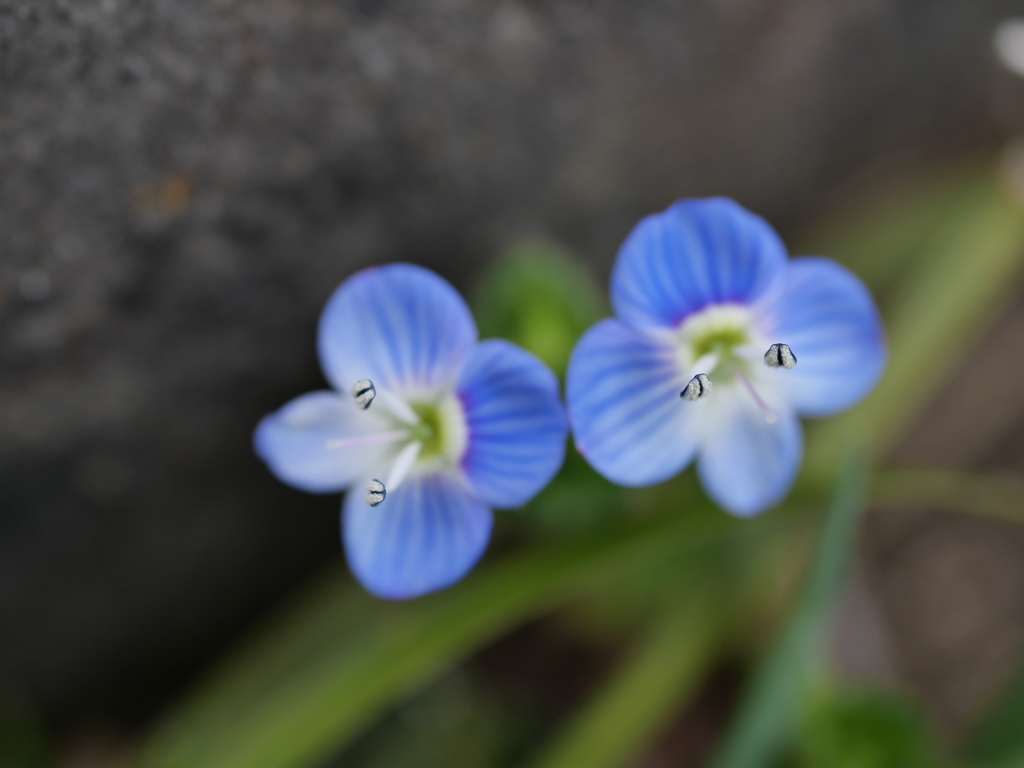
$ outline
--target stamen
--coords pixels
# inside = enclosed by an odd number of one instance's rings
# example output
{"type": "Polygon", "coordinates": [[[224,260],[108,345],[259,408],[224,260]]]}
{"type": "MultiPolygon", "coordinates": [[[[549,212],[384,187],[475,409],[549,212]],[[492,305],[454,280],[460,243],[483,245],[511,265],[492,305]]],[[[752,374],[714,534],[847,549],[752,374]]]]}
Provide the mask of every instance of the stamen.
{"type": "Polygon", "coordinates": [[[797,364],[797,360],[790,347],[786,344],[775,343],[771,345],[764,356],[764,361],[769,367],[791,369],[797,364]]]}
{"type": "Polygon", "coordinates": [[[326,442],[327,449],[331,450],[346,447],[356,447],[364,445],[370,445],[390,442],[404,438],[408,436],[408,432],[404,430],[393,430],[383,432],[353,437],[330,440],[326,442]]]}
{"type": "Polygon", "coordinates": [[[680,395],[683,399],[690,401],[695,401],[709,394],[712,388],[712,383],[708,376],[703,373],[698,373],[689,382],[680,395]]]}
{"type": "Polygon", "coordinates": [[[744,386],[764,415],[765,419],[768,424],[774,424],[777,420],[777,416],[767,405],[760,396],[750,381],[738,368],[734,368],[734,373],[744,386]]]}
{"type": "Polygon", "coordinates": [[[393,491],[398,488],[416,462],[422,448],[422,443],[419,441],[414,441],[403,448],[396,458],[388,475],[387,482],[387,487],[393,491]]]}
{"type": "Polygon", "coordinates": [[[396,394],[387,390],[382,390],[377,393],[377,398],[378,406],[385,409],[389,413],[397,419],[411,426],[418,424],[420,419],[416,413],[404,399],[396,394]]]}
{"type": "Polygon", "coordinates": [[[696,375],[702,372],[713,371],[718,365],[721,356],[718,351],[712,351],[702,356],[696,360],[690,368],[691,375],[696,375]]]}
{"type": "Polygon", "coordinates": [[[385,486],[382,482],[376,479],[371,479],[365,487],[367,492],[364,498],[367,504],[371,506],[376,506],[385,500],[387,493],[385,486]]]}
{"type": "Polygon", "coordinates": [[[353,386],[351,391],[357,405],[364,410],[368,409],[376,395],[376,390],[371,380],[364,379],[356,382],[353,386]]]}

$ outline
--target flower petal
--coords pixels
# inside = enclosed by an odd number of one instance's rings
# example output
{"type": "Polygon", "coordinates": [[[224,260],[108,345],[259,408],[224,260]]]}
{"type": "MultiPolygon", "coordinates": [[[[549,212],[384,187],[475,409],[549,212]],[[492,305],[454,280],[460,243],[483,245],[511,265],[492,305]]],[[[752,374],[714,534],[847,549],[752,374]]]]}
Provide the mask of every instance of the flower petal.
{"type": "Polygon", "coordinates": [[[476,495],[486,503],[499,507],[511,507],[525,503],[548,483],[563,463],[568,425],[560,400],[557,378],[540,360],[528,352],[504,340],[487,340],[477,346],[467,360],[457,387],[465,413],[468,431],[468,446],[462,460],[462,467],[476,495]]]}
{"type": "Polygon", "coordinates": [[[637,224],[620,249],[611,280],[611,298],[617,317],[633,327],[675,327],[687,316],[712,303],[750,303],[760,298],[780,275],[786,258],[785,247],[768,223],[731,200],[723,198],[679,200],[663,212],[648,216],[637,224]]]}
{"type": "Polygon", "coordinates": [[[744,517],[756,514],[780,500],[788,490],[796,476],[802,457],[802,432],[798,418],[782,397],[762,387],[761,394],[778,419],[770,424],[751,396],[736,381],[716,388],[709,400],[708,407],[702,416],[700,456],[698,462],[698,474],[707,492],[715,502],[733,514],[744,517]]]}
{"type": "Polygon", "coordinates": [[[799,362],[794,369],[771,371],[777,388],[783,390],[798,412],[805,415],[822,416],[849,407],[871,390],[884,370],[887,356],[882,322],[870,292],[853,273],[832,260],[816,257],[804,257],[791,261],[785,272],[781,289],[767,304],[764,310],[763,333],[773,342],[788,344],[799,362]]]}
{"type": "Polygon", "coordinates": [[[581,339],[571,356],[567,373],[567,405],[577,447],[597,471],[616,483],[632,486],[650,485],[669,478],[681,470],[693,457],[697,440],[696,419],[703,405],[682,400],[679,395],[689,381],[671,341],[634,330],[615,319],[606,319],[593,326],[581,339]]]}
{"type": "Polygon", "coordinates": [[[363,270],[348,278],[331,296],[320,319],[318,345],[321,364],[327,378],[339,391],[346,392],[358,379],[370,379],[379,388],[405,394],[435,391],[448,385],[456,378],[465,356],[477,340],[476,326],[465,302],[450,284],[431,271],[411,264],[391,264],[363,270]]]}
{"type": "Polygon", "coordinates": [[[379,443],[346,445],[331,447],[331,441],[363,437],[386,430],[387,426],[371,412],[359,410],[353,399],[330,391],[317,391],[300,396],[262,419],[255,430],[253,440],[255,450],[279,479],[302,490],[323,493],[340,491],[381,463],[391,446],[379,443]]]}
{"type": "Polygon", "coordinates": [[[410,598],[448,586],[463,577],[484,553],[492,527],[492,514],[489,508],[474,498],[459,478],[447,473],[434,473],[410,477],[381,503],[374,507],[367,505],[360,488],[348,493],[344,502],[342,517],[343,541],[350,567],[357,578],[370,592],[382,598],[397,599],[410,598]]]}

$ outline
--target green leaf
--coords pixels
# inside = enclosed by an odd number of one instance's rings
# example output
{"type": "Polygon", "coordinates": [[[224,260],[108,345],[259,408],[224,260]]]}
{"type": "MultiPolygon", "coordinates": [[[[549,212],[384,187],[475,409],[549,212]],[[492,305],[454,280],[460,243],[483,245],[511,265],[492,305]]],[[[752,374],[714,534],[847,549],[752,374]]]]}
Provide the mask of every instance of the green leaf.
{"type": "Polygon", "coordinates": [[[506,338],[533,352],[559,374],[564,372],[571,350],[584,331],[607,312],[603,294],[586,268],[558,246],[543,240],[524,240],[510,246],[484,274],[472,296],[472,306],[482,336],[506,338]]]}
{"type": "Polygon", "coordinates": [[[971,765],[995,768],[1024,768],[1024,665],[1022,665],[1002,695],[974,732],[966,750],[966,757],[971,765]]]}
{"type": "Polygon", "coordinates": [[[824,519],[814,560],[798,604],[786,627],[769,652],[750,685],[736,717],[712,765],[716,768],[755,768],[772,765],[793,739],[813,674],[819,666],[825,624],[834,599],[841,586],[850,552],[854,544],[866,488],[866,467],[864,458],[858,454],[849,456],[841,470],[831,503],[824,519]]]}
{"type": "Polygon", "coordinates": [[[936,764],[936,750],[923,713],[905,699],[880,691],[859,691],[825,695],[814,702],[802,725],[798,748],[798,765],[808,768],[933,768],[936,764]]]}
{"type": "Polygon", "coordinates": [[[612,768],[623,765],[646,745],[669,720],[683,701],[693,692],[716,651],[722,622],[704,603],[690,604],[672,604],[640,640],[619,668],[551,746],[547,755],[536,764],[541,768],[612,768]]]}
{"type": "Polygon", "coordinates": [[[363,596],[348,579],[332,573],[302,605],[284,615],[243,654],[176,711],[148,744],[143,765],[153,768],[288,768],[313,764],[336,752],[394,701],[407,696],[463,656],[521,622],[541,614],[639,568],[736,534],[755,536],[791,522],[794,517],[776,514],[753,521],[738,521],[706,506],[647,520],[559,548],[518,555],[479,569],[471,578],[446,591],[409,603],[385,603],[363,596]]]}

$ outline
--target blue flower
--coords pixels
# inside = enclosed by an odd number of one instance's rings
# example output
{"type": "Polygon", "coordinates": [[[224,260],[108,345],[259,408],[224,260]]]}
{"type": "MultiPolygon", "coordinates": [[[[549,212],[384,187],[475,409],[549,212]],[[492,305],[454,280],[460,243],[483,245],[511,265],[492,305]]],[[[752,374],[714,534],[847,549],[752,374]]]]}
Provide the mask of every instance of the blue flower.
{"type": "Polygon", "coordinates": [[[342,509],[342,536],[350,568],[368,591],[385,598],[409,598],[447,586],[462,578],[483,554],[492,529],[492,507],[512,507],[525,503],[548,483],[562,464],[568,427],[554,374],[530,353],[501,339],[478,342],[476,325],[464,301],[448,283],[428,270],[406,263],[362,270],[345,281],[330,298],[320,319],[318,345],[321,366],[334,391],[316,391],[297,398],[261,421],[254,434],[255,450],[281,480],[306,491],[322,493],[348,490],[342,509]]]}
{"type": "Polygon", "coordinates": [[[611,280],[611,298],[616,316],[590,327],[574,349],[567,373],[567,403],[578,449],[601,474],[622,485],[641,486],[667,480],[696,459],[698,475],[711,498],[737,516],[753,515],[780,500],[792,485],[802,458],[801,416],[823,416],[849,407],[871,390],[885,367],[886,353],[881,321],[869,291],[852,273],[833,261],[816,257],[788,259],[784,245],[768,223],[729,199],[680,200],[665,211],[642,219],[621,247],[611,280]]]}

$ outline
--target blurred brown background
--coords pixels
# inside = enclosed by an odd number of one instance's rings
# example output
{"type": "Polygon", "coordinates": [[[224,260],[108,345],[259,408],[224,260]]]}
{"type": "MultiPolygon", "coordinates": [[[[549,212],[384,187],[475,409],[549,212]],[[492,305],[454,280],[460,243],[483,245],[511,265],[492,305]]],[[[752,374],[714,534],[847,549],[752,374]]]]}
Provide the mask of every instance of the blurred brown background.
{"type": "MultiPolygon", "coordinates": [[[[337,498],[299,495],[271,479],[250,452],[249,435],[257,417],[296,394],[322,385],[314,354],[313,323],[331,288],[359,265],[392,260],[423,262],[463,287],[509,238],[540,232],[572,248],[604,280],[618,244],[636,218],[684,195],[728,194],[768,217],[787,237],[869,180],[877,188],[950,156],[997,151],[1024,122],[1024,82],[1000,69],[990,49],[995,24],[1024,10],[1022,2],[888,0],[510,1],[458,0],[0,0],[0,693],[33,702],[59,734],[99,723],[126,732],[140,724],[255,621],[326,561],[338,559],[337,498]]],[[[876,513],[870,524],[860,573],[841,620],[840,655],[850,674],[900,679],[924,691],[941,721],[958,728],[984,700],[1018,647],[1024,622],[1024,538],[995,524],[916,513],[876,513]]],[[[954,386],[896,457],[903,462],[1024,469],[1024,304],[1017,305],[971,360],[981,393],[969,399],[954,386]]]]}

